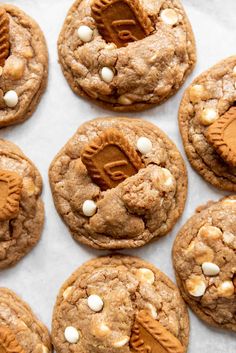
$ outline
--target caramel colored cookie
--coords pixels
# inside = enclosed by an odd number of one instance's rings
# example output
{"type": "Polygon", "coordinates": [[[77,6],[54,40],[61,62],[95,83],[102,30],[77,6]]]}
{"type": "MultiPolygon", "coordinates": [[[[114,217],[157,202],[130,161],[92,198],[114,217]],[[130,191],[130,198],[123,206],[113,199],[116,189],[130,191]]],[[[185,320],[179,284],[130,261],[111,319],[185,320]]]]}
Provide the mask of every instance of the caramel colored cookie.
{"type": "Polygon", "coordinates": [[[8,267],[14,264],[27,254],[38,241],[40,237],[44,220],[44,211],[43,204],[40,197],[42,189],[42,181],[39,172],[29,159],[27,159],[19,148],[12,143],[4,140],[0,140],[0,269],[8,267]]]}
{"type": "Polygon", "coordinates": [[[236,319],[235,315],[236,309],[236,196],[221,199],[219,202],[211,202],[197,210],[194,216],[188,220],[179,233],[176,239],[173,249],[173,258],[177,281],[178,285],[185,300],[196,314],[203,320],[209,324],[217,327],[231,330],[236,332],[236,319]]]}
{"type": "Polygon", "coordinates": [[[179,123],[185,150],[191,164],[202,177],[217,188],[230,191],[236,191],[236,109],[235,105],[236,99],[236,55],[222,61],[195,79],[184,95],[179,110],[179,123]]]}
{"type": "Polygon", "coordinates": [[[36,317],[28,305],[24,302],[14,293],[8,289],[4,288],[0,288],[0,353],[48,353],[52,352],[50,337],[47,329],[36,317]]]}
{"type": "Polygon", "coordinates": [[[55,158],[50,167],[49,176],[55,205],[59,213],[69,228],[72,235],[76,240],[95,248],[102,249],[114,249],[138,247],[167,234],[172,228],[182,213],[185,203],[187,188],[187,177],[184,162],[176,147],[162,131],[154,125],[143,120],[116,117],[96,119],[82,125],[76,133],[55,158]]]}
{"type": "Polygon", "coordinates": [[[79,353],[98,352],[103,353],[107,352],[114,353],[118,351],[125,353],[143,353],[147,352],[164,353],[185,353],[188,345],[189,331],[189,325],[188,314],[184,303],[176,287],[169,278],[152,265],[138,258],[134,257],[117,255],[113,256],[97,258],[86,263],[74,272],[70,278],[64,283],[59,293],[54,309],[52,325],[52,340],[57,353],[61,353],[72,349],[79,353]]]}
{"type": "Polygon", "coordinates": [[[93,0],[89,1],[81,0],[76,0],[67,15],[58,42],[59,59],[64,74],[72,90],[78,95],[89,99],[101,106],[116,111],[138,111],[146,109],[161,103],[174,94],[178,90],[194,67],[196,57],[195,42],[190,23],[179,0],[162,0],[155,2],[135,0],[93,0]]]}
{"type": "Polygon", "coordinates": [[[22,11],[14,6],[0,3],[0,8],[0,100],[0,127],[6,126],[18,123],[23,121],[30,117],[36,108],[46,86],[48,73],[48,55],[45,40],[42,32],[37,23],[22,11]]]}

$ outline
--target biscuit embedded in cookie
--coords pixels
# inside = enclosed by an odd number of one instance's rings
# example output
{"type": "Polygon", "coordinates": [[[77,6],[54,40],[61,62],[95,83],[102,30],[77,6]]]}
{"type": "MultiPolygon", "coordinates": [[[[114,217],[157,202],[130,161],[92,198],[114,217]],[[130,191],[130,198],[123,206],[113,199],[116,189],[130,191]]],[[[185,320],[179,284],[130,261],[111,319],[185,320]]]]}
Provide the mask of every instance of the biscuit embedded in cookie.
{"type": "Polygon", "coordinates": [[[173,249],[173,259],[176,275],[178,285],[185,300],[197,315],[208,324],[236,332],[235,308],[236,296],[236,280],[235,282],[236,271],[236,197],[232,196],[210,204],[203,208],[192,216],[186,223],[180,231],[175,241],[173,249]]]}
{"type": "Polygon", "coordinates": [[[216,150],[217,152],[227,164],[231,165],[236,168],[236,107],[231,107],[223,116],[218,119],[208,128],[206,132],[206,136],[208,140],[216,150]]]}
{"type": "Polygon", "coordinates": [[[18,215],[19,211],[19,205],[22,187],[22,179],[17,173],[8,171],[0,170],[0,221],[4,221],[9,220],[14,218],[18,215]]]}
{"type": "Polygon", "coordinates": [[[5,10],[5,9],[0,6],[0,66],[3,67],[6,60],[9,55],[10,42],[9,39],[9,18],[5,10]]]}
{"type": "Polygon", "coordinates": [[[138,171],[143,165],[141,158],[135,150],[118,130],[112,128],[106,130],[100,135],[89,143],[82,152],[81,157],[82,162],[84,163],[92,180],[104,190],[115,187],[120,183],[138,172],[138,171]]]}
{"type": "Polygon", "coordinates": [[[126,46],[130,42],[136,41],[144,38],[150,34],[154,30],[150,20],[146,12],[138,0],[105,0],[107,1],[99,0],[94,0],[91,7],[92,15],[96,22],[97,27],[103,38],[108,42],[113,42],[119,47],[126,46]]]}
{"type": "Polygon", "coordinates": [[[1,256],[0,261],[0,270],[13,265],[29,252],[38,241],[40,237],[44,220],[44,211],[43,204],[41,199],[42,183],[41,177],[38,171],[31,161],[27,158],[17,146],[10,142],[5,140],[0,140],[0,235],[0,252],[1,256]]]}
{"type": "Polygon", "coordinates": [[[35,316],[28,305],[24,302],[12,291],[6,288],[0,288],[0,315],[1,319],[0,330],[0,353],[31,353],[32,351],[36,351],[40,353],[52,353],[52,348],[50,338],[47,328],[35,316]]]}
{"type": "Polygon", "coordinates": [[[186,153],[191,164],[202,177],[208,182],[217,188],[229,191],[236,191],[236,175],[235,171],[236,163],[236,144],[235,89],[236,56],[232,56],[220,62],[196,78],[190,86],[185,92],[179,110],[179,125],[186,153]],[[227,91],[223,88],[227,86],[227,91]]]}
{"type": "Polygon", "coordinates": [[[51,187],[56,208],[69,228],[73,237],[78,241],[95,248],[104,249],[133,248],[141,246],[168,233],[182,213],[185,202],[187,187],[187,177],[184,163],[180,154],[168,137],[155,126],[143,120],[116,117],[96,119],[82,125],[71,139],[58,154],[51,164],[49,174],[51,187]]]}
{"type": "Polygon", "coordinates": [[[131,336],[130,343],[132,353],[139,352],[147,352],[170,353],[184,353],[185,349],[177,338],[168,331],[165,327],[161,325],[159,321],[153,318],[148,311],[142,310],[136,314],[131,336]]]}
{"type": "Polygon", "coordinates": [[[17,340],[12,330],[11,330],[6,326],[0,326],[0,353],[25,353],[24,349],[21,346],[17,340]]]}
{"type": "Polygon", "coordinates": [[[77,352],[97,352],[104,353],[108,352],[115,353],[119,351],[137,353],[149,352],[168,353],[185,353],[187,349],[189,332],[188,314],[183,301],[176,287],[167,276],[150,264],[138,258],[134,257],[117,255],[97,258],[86,263],[76,270],[63,285],[60,290],[54,309],[52,324],[52,338],[56,351],[60,353],[73,347],[77,352]],[[153,273],[154,282],[141,280],[138,275],[140,268],[153,273]]]}

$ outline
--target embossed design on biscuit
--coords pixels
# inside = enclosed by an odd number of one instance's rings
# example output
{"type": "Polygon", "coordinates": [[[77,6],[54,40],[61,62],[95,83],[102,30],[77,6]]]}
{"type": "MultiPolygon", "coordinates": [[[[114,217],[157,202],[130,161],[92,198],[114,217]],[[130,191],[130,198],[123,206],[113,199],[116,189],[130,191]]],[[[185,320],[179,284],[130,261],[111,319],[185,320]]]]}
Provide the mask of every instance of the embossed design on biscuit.
{"type": "Polygon", "coordinates": [[[217,152],[225,162],[234,167],[236,167],[236,107],[231,107],[223,116],[218,119],[207,129],[206,134],[207,139],[210,144],[214,147],[217,152]]]}
{"type": "Polygon", "coordinates": [[[10,220],[16,217],[19,212],[19,206],[20,198],[22,187],[22,179],[17,173],[13,172],[0,170],[0,221],[10,220]]]}
{"type": "Polygon", "coordinates": [[[131,350],[132,352],[147,353],[184,353],[184,348],[178,339],[174,336],[165,328],[157,321],[151,317],[147,311],[141,310],[136,316],[134,325],[132,331],[130,342],[131,350]]]}
{"type": "Polygon", "coordinates": [[[5,61],[9,55],[10,44],[9,39],[9,19],[5,9],[4,9],[0,7],[0,66],[4,66],[5,62],[5,61]]]}
{"type": "Polygon", "coordinates": [[[24,349],[23,349],[17,341],[15,336],[10,329],[5,326],[0,326],[0,353],[25,353],[24,349]]]}
{"type": "Polygon", "coordinates": [[[100,33],[107,42],[113,42],[119,47],[126,46],[130,42],[136,41],[144,38],[150,34],[153,30],[151,21],[145,11],[140,4],[138,0],[94,0],[91,8],[93,17],[96,21],[97,27],[100,33]]]}
{"type": "Polygon", "coordinates": [[[135,150],[117,129],[109,128],[103,133],[88,144],[82,152],[81,157],[82,162],[84,163],[92,180],[104,190],[115,187],[127,178],[137,173],[139,169],[143,167],[141,159],[135,150]]]}

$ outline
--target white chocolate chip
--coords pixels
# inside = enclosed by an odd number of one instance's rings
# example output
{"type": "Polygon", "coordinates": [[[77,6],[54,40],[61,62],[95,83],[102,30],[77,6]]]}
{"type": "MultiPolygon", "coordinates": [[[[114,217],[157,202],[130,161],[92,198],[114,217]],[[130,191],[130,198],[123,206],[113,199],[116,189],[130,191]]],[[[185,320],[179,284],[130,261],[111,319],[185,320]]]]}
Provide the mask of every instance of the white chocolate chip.
{"type": "Polygon", "coordinates": [[[212,226],[205,226],[201,227],[198,233],[198,237],[199,236],[204,240],[210,240],[208,239],[215,240],[220,239],[222,236],[222,232],[219,228],[212,226]]]}
{"type": "Polygon", "coordinates": [[[205,262],[202,264],[202,268],[203,272],[206,276],[215,276],[219,274],[220,270],[219,266],[213,263],[209,262],[205,262]]]}
{"type": "Polygon", "coordinates": [[[195,247],[195,240],[193,240],[185,250],[185,251],[187,254],[193,252],[195,247]]]}
{"type": "Polygon", "coordinates": [[[163,177],[162,180],[162,184],[165,186],[169,187],[173,185],[173,177],[171,173],[168,169],[164,168],[162,168],[163,177]]]}
{"type": "Polygon", "coordinates": [[[32,47],[28,46],[29,47],[25,47],[20,50],[20,53],[24,58],[29,59],[33,57],[34,55],[34,53],[32,47]]]}
{"type": "Polygon", "coordinates": [[[67,326],[64,332],[65,339],[70,343],[74,344],[78,342],[80,338],[80,334],[79,332],[76,328],[72,326],[68,326],[68,328],[67,326]]]}
{"type": "Polygon", "coordinates": [[[16,106],[18,102],[18,96],[16,92],[12,90],[9,91],[5,94],[3,98],[5,102],[5,103],[8,107],[12,108],[16,106]]]}
{"type": "Polygon", "coordinates": [[[194,256],[195,260],[198,265],[202,265],[202,263],[207,262],[213,262],[214,256],[214,252],[212,248],[201,241],[199,241],[195,243],[194,250],[194,256]]]}
{"type": "Polygon", "coordinates": [[[226,199],[222,202],[227,205],[234,204],[235,203],[236,205],[236,199],[228,199],[230,198],[226,199]]]}
{"type": "Polygon", "coordinates": [[[23,186],[27,193],[29,197],[30,196],[34,195],[36,189],[35,186],[33,179],[30,177],[25,177],[23,180],[23,186]]]}
{"type": "Polygon", "coordinates": [[[155,278],[154,273],[149,269],[145,268],[142,268],[138,269],[136,274],[138,278],[141,282],[146,283],[153,284],[155,280],[155,278]]]}
{"type": "Polygon", "coordinates": [[[70,294],[73,288],[74,287],[71,286],[67,287],[63,293],[63,298],[66,300],[70,294]]]}
{"type": "Polygon", "coordinates": [[[193,87],[192,85],[189,91],[190,101],[194,103],[196,103],[200,101],[204,95],[205,91],[204,87],[201,85],[194,85],[193,87]]]}
{"type": "Polygon", "coordinates": [[[218,288],[218,293],[220,297],[231,297],[234,293],[234,289],[235,291],[234,285],[232,281],[229,280],[227,281],[222,282],[218,288]]]}
{"type": "Polygon", "coordinates": [[[111,83],[114,77],[114,72],[108,67],[103,67],[101,70],[100,74],[102,79],[107,83],[111,83]]]}
{"type": "Polygon", "coordinates": [[[8,79],[14,80],[18,80],[21,79],[24,73],[25,67],[25,60],[19,57],[12,55],[10,56],[9,56],[5,63],[4,70],[4,76],[8,79]]]}
{"type": "Polygon", "coordinates": [[[207,108],[203,110],[200,116],[200,122],[201,124],[206,126],[210,125],[214,122],[219,118],[218,112],[215,109],[211,108],[207,108]]]}
{"type": "Polygon", "coordinates": [[[227,231],[223,233],[223,242],[227,245],[233,245],[234,243],[235,241],[236,243],[236,238],[233,233],[227,231]]]}
{"type": "Polygon", "coordinates": [[[92,216],[96,213],[97,207],[96,203],[92,200],[86,200],[83,204],[82,209],[85,216],[90,217],[92,216]]]}
{"type": "Polygon", "coordinates": [[[87,300],[88,305],[90,309],[96,312],[100,312],[103,308],[104,304],[102,299],[97,295],[90,295],[87,300]]]}
{"type": "Polygon", "coordinates": [[[205,283],[200,276],[196,276],[194,275],[186,281],[186,285],[187,289],[190,294],[191,295],[195,297],[200,297],[204,295],[206,290],[206,285],[205,283]]]}
{"type": "Polygon", "coordinates": [[[103,338],[109,334],[110,334],[111,331],[107,325],[103,322],[99,323],[94,324],[94,322],[91,328],[92,332],[92,334],[99,338],[103,338]]]}
{"type": "Polygon", "coordinates": [[[123,337],[115,342],[114,341],[113,346],[117,348],[125,346],[129,341],[131,339],[127,336],[125,336],[123,337]]]}
{"type": "Polygon", "coordinates": [[[132,102],[129,98],[124,95],[120,96],[118,99],[118,103],[122,105],[128,105],[132,104],[132,102]]]}
{"type": "Polygon", "coordinates": [[[46,346],[42,344],[42,353],[48,353],[49,351],[49,350],[46,346]]]}
{"type": "Polygon", "coordinates": [[[92,40],[93,34],[93,30],[89,27],[85,25],[83,25],[79,27],[77,32],[80,39],[84,42],[90,42],[92,40]]]}
{"type": "Polygon", "coordinates": [[[114,44],[116,43],[109,43],[105,45],[105,49],[108,50],[113,50],[117,48],[118,47],[114,44]]]}
{"type": "Polygon", "coordinates": [[[147,303],[146,306],[146,308],[150,311],[151,315],[154,319],[157,319],[157,312],[155,307],[151,303],[147,303]]]}
{"type": "Polygon", "coordinates": [[[152,143],[149,138],[144,137],[140,137],[137,142],[137,148],[140,152],[141,153],[145,155],[146,154],[151,152],[152,150],[152,143]]]}
{"type": "Polygon", "coordinates": [[[233,71],[233,75],[236,76],[236,66],[234,66],[233,71]]]}
{"type": "Polygon", "coordinates": [[[161,12],[161,18],[163,22],[169,25],[174,25],[178,22],[179,18],[178,15],[175,10],[171,9],[166,9],[161,12]]]}

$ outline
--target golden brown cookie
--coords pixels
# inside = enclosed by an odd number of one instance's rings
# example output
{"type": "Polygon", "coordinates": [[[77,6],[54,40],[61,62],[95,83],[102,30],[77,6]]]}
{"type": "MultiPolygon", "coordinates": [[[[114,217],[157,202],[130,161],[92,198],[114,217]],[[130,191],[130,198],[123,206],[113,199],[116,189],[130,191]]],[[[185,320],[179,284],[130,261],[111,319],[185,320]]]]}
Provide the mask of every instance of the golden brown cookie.
{"type": "Polygon", "coordinates": [[[156,126],[144,120],[116,117],[95,119],[82,125],[55,158],[51,164],[49,174],[51,187],[56,208],[66,224],[75,240],[99,249],[114,249],[140,247],[151,241],[167,234],[172,228],[183,211],[186,199],[187,185],[187,176],[183,160],[174,143],[156,126]]]}
{"type": "Polygon", "coordinates": [[[173,249],[173,258],[177,281],[178,285],[185,300],[196,314],[203,320],[209,324],[221,328],[231,330],[236,332],[236,319],[235,315],[236,305],[236,203],[236,196],[221,199],[219,202],[211,202],[204,206],[200,207],[192,217],[188,220],[179,233],[176,239],[173,249]]]}
{"type": "Polygon", "coordinates": [[[48,72],[48,54],[44,36],[38,24],[21,10],[14,6],[0,3],[0,8],[0,99],[0,127],[11,125],[21,122],[29,118],[37,107],[39,101],[46,87],[48,72]]]}
{"type": "Polygon", "coordinates": [[[51,353],[52,349],[50,338],[47,328],[37,319],[28,305],[24,302],[13,292],[5,288],[0,288],[0,352],[3,353],[51,353]]]}
{"type": "Polygon", "coordinates": [[[42,201],[40,197],[42,189],[42,182],[41,177],[38,171],[31,161],[27,158],[17,146],[10,142],[4,140],[0,140],[0,269],[8,267],[14,264],[27,254],[38,241],[40,237],[44,220],[44,210],[42,201]]]}
{"type": "Polygon", "coordinates": [[[189,329],[189,323],[187,310],[177,288],[166,275],[150,264],[136,257],[116,255],[117,256],[102,257],[89,261],[75,271],[63,285],[59,293],[54,309],[52,325],[52,337],[55,350],[59,353],[73,349],[78,353],[97,352],[103,353],[107,352],[114,353],[118,351],[125,353],[144,353],[148,352],[163,353],[185,353],[188,345],[189,329]]]}
{"type": "Polygon", "coordinates": [[[179,125],[186,153],[191,164],[202,177],[217,188],[230,191],[236,191],[236,109],[235,105],[236,99],[236,55],[220,62],[198,77],[194,81],[186,91],[182,100],[179,111],[179,125]]]}
{"type": "Polygon", "coordinates": [[[195,41],[188,18],[179,0],[161,0],[157,2],[134,0],[92,0],[88,2],[84,0],[76,0],[67,14],[58,42],[59,59],[64,74],[72,90],[78,95],[89,99],[100,106],[117,111],[138,111],[146,109],[161,103],[174,94],[178,90],[194,67],[196,59],[195,41]]]}

